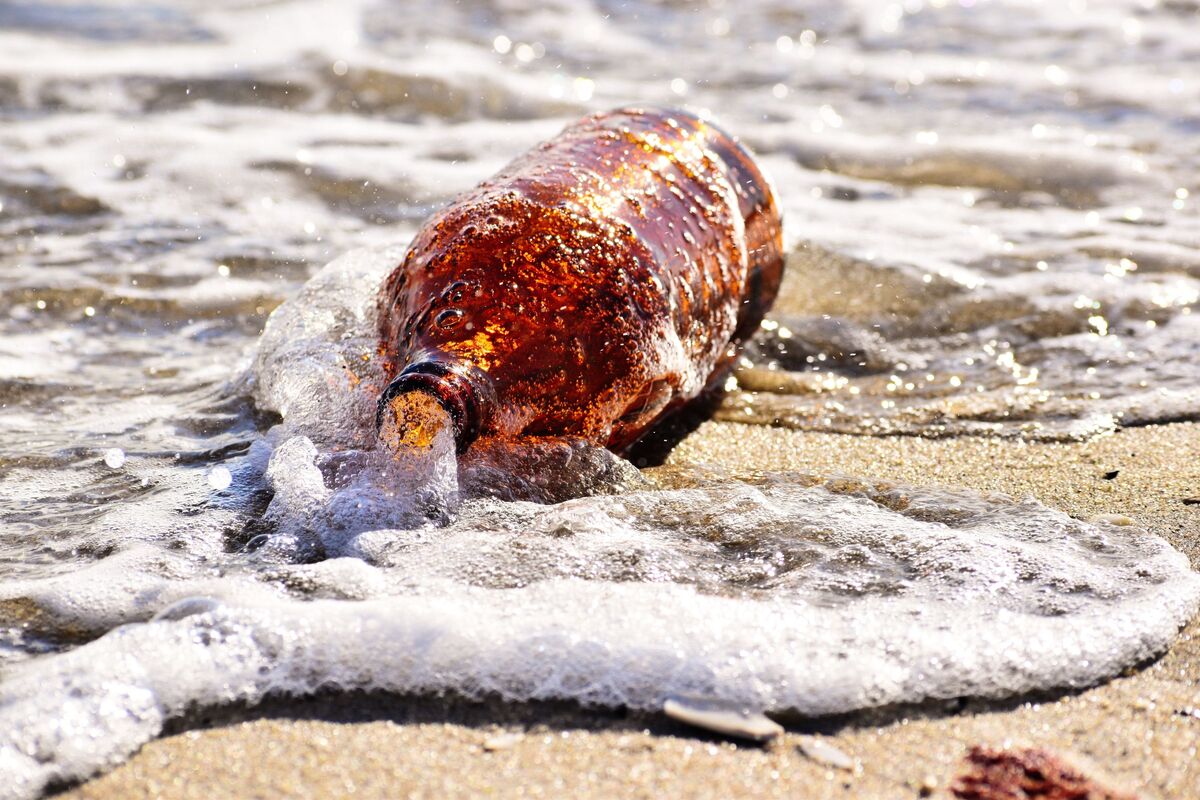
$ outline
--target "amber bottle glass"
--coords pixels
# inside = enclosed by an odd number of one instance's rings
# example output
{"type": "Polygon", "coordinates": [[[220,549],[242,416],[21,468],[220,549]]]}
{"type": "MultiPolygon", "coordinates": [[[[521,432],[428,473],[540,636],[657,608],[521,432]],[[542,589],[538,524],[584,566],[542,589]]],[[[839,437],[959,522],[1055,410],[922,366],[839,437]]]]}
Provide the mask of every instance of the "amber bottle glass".
{"type": "Polygon", "coordinates": [[[662,417],[702,392],[731,361],[735,344],[753,331],[778,291],[783,265],[780,215],[772,190],[745,148],[707,120],[676,110],[625,109],[588,116],[529,152],[439,212],[417,234],[404,259],[385,282],[380,301],[381,348],[392,380],[380,400],[380,423],[405,425],[404,414],[417,391],[433,398],[449,413],[460,453],[479,436],[573,436],[622,452],[662,417]]]}

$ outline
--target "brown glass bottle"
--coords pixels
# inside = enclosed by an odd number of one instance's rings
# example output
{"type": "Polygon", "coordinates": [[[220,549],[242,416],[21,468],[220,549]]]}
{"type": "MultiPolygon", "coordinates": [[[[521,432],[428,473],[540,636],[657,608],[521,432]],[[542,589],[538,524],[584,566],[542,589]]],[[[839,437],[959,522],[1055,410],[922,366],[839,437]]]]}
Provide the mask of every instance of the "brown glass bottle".
{"type": "Polygon", "coordinates": [[[407,411],[433,397],[449,413],[460,453],[479,436],[578,436],[621,453],[667,413],[698,395],[732,358],[732,345],[752,333],[777,293],[783,266],[780,216],[771,188],[744,147],[707,120],[676,110],[623,109],[590,116],[569,126],[439,212],[417,234],[404,259],[385,282],[380,302],[381,344],[391,381],[380,400],[380,426],[387,419],[405,430],[407,411]]]}

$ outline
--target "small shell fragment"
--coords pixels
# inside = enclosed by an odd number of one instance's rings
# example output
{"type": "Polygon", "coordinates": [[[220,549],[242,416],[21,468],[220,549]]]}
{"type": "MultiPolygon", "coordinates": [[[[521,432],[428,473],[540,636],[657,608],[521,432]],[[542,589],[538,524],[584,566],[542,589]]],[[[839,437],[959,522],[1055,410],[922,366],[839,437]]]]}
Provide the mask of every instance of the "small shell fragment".
{"type": "Polygon", "coordinates": [[[498,734],[488,737],[483,743],[483,748],[485,751],[492,752],[510,749],[520,742],[524,737],[523,733],[507,732],[498,734]]]}
{"type": "Polygon", "coordinates": [[[1119,514],[1099,514],[1089,520],[1094,523],[1106,523],[1111,525],[1124,527],[1134,525],[1135,521],[1131,518],[1125,515],[1119,514]]]}
{"type": "Polygon", "coordinates": [[[856,767],[856,762],[853,758],[834,746],[812,736],[802,736],[798,744],[800,751],[808,758],[813,761],[842,770],[853,771],[856,767]]]}
{"type": "Polygon", "coordinates": [[[669,717],[683,723],[725,736],[763,742],[773,739],[783,732],[782,726],[762,714],[728,703],[708,698],[689,696],[675,696],[666,700],[662,711],[669,717]]]}

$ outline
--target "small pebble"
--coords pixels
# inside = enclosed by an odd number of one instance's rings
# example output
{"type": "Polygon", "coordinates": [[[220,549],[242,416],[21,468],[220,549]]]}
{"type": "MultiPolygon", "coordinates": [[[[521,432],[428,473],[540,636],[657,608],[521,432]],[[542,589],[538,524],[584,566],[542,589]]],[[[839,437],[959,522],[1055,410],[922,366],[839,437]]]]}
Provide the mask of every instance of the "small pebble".
{"type": "Polygon", "coordinates": [[[686,724],[726,736],[763,742],[773,739],[783,732],[782,726],[760,713],[748,711],[730,704],[707,698],[679,696],[667,699],[662,710],[669,717],[686,724]]]}
{"type": "Polygon", "coordinates": [[[118,469],[123,466],[126,460],[126,456],[122,449],[118,448],[112,448],[105,452],[103,458],[105,464],[112,469],[118,469]]]}
{"type": "Polygon", "coordinates": [[[798,744],[800,751],[807,757],[816,762],[839,769],[853,771],[857,765],[854,759],[836,747],[815,737],[802,736],[798,744]]]}

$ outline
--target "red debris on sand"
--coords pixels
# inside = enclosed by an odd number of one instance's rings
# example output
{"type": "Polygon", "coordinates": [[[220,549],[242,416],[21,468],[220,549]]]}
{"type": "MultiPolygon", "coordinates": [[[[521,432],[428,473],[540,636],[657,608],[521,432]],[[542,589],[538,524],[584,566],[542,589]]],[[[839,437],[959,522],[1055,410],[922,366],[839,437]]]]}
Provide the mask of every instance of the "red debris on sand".
{"type": "Polygon", "coordinates": [[[960,800],[1137,800],[1136,795],[1120,792],[1101,786],[1074,767],[1067,764],[1048,751],[1034,748],[1016,749],[996,749],[975,745],[968,751],[965,770],[959,774],[950,788],[951,793],[960,800]]]}

